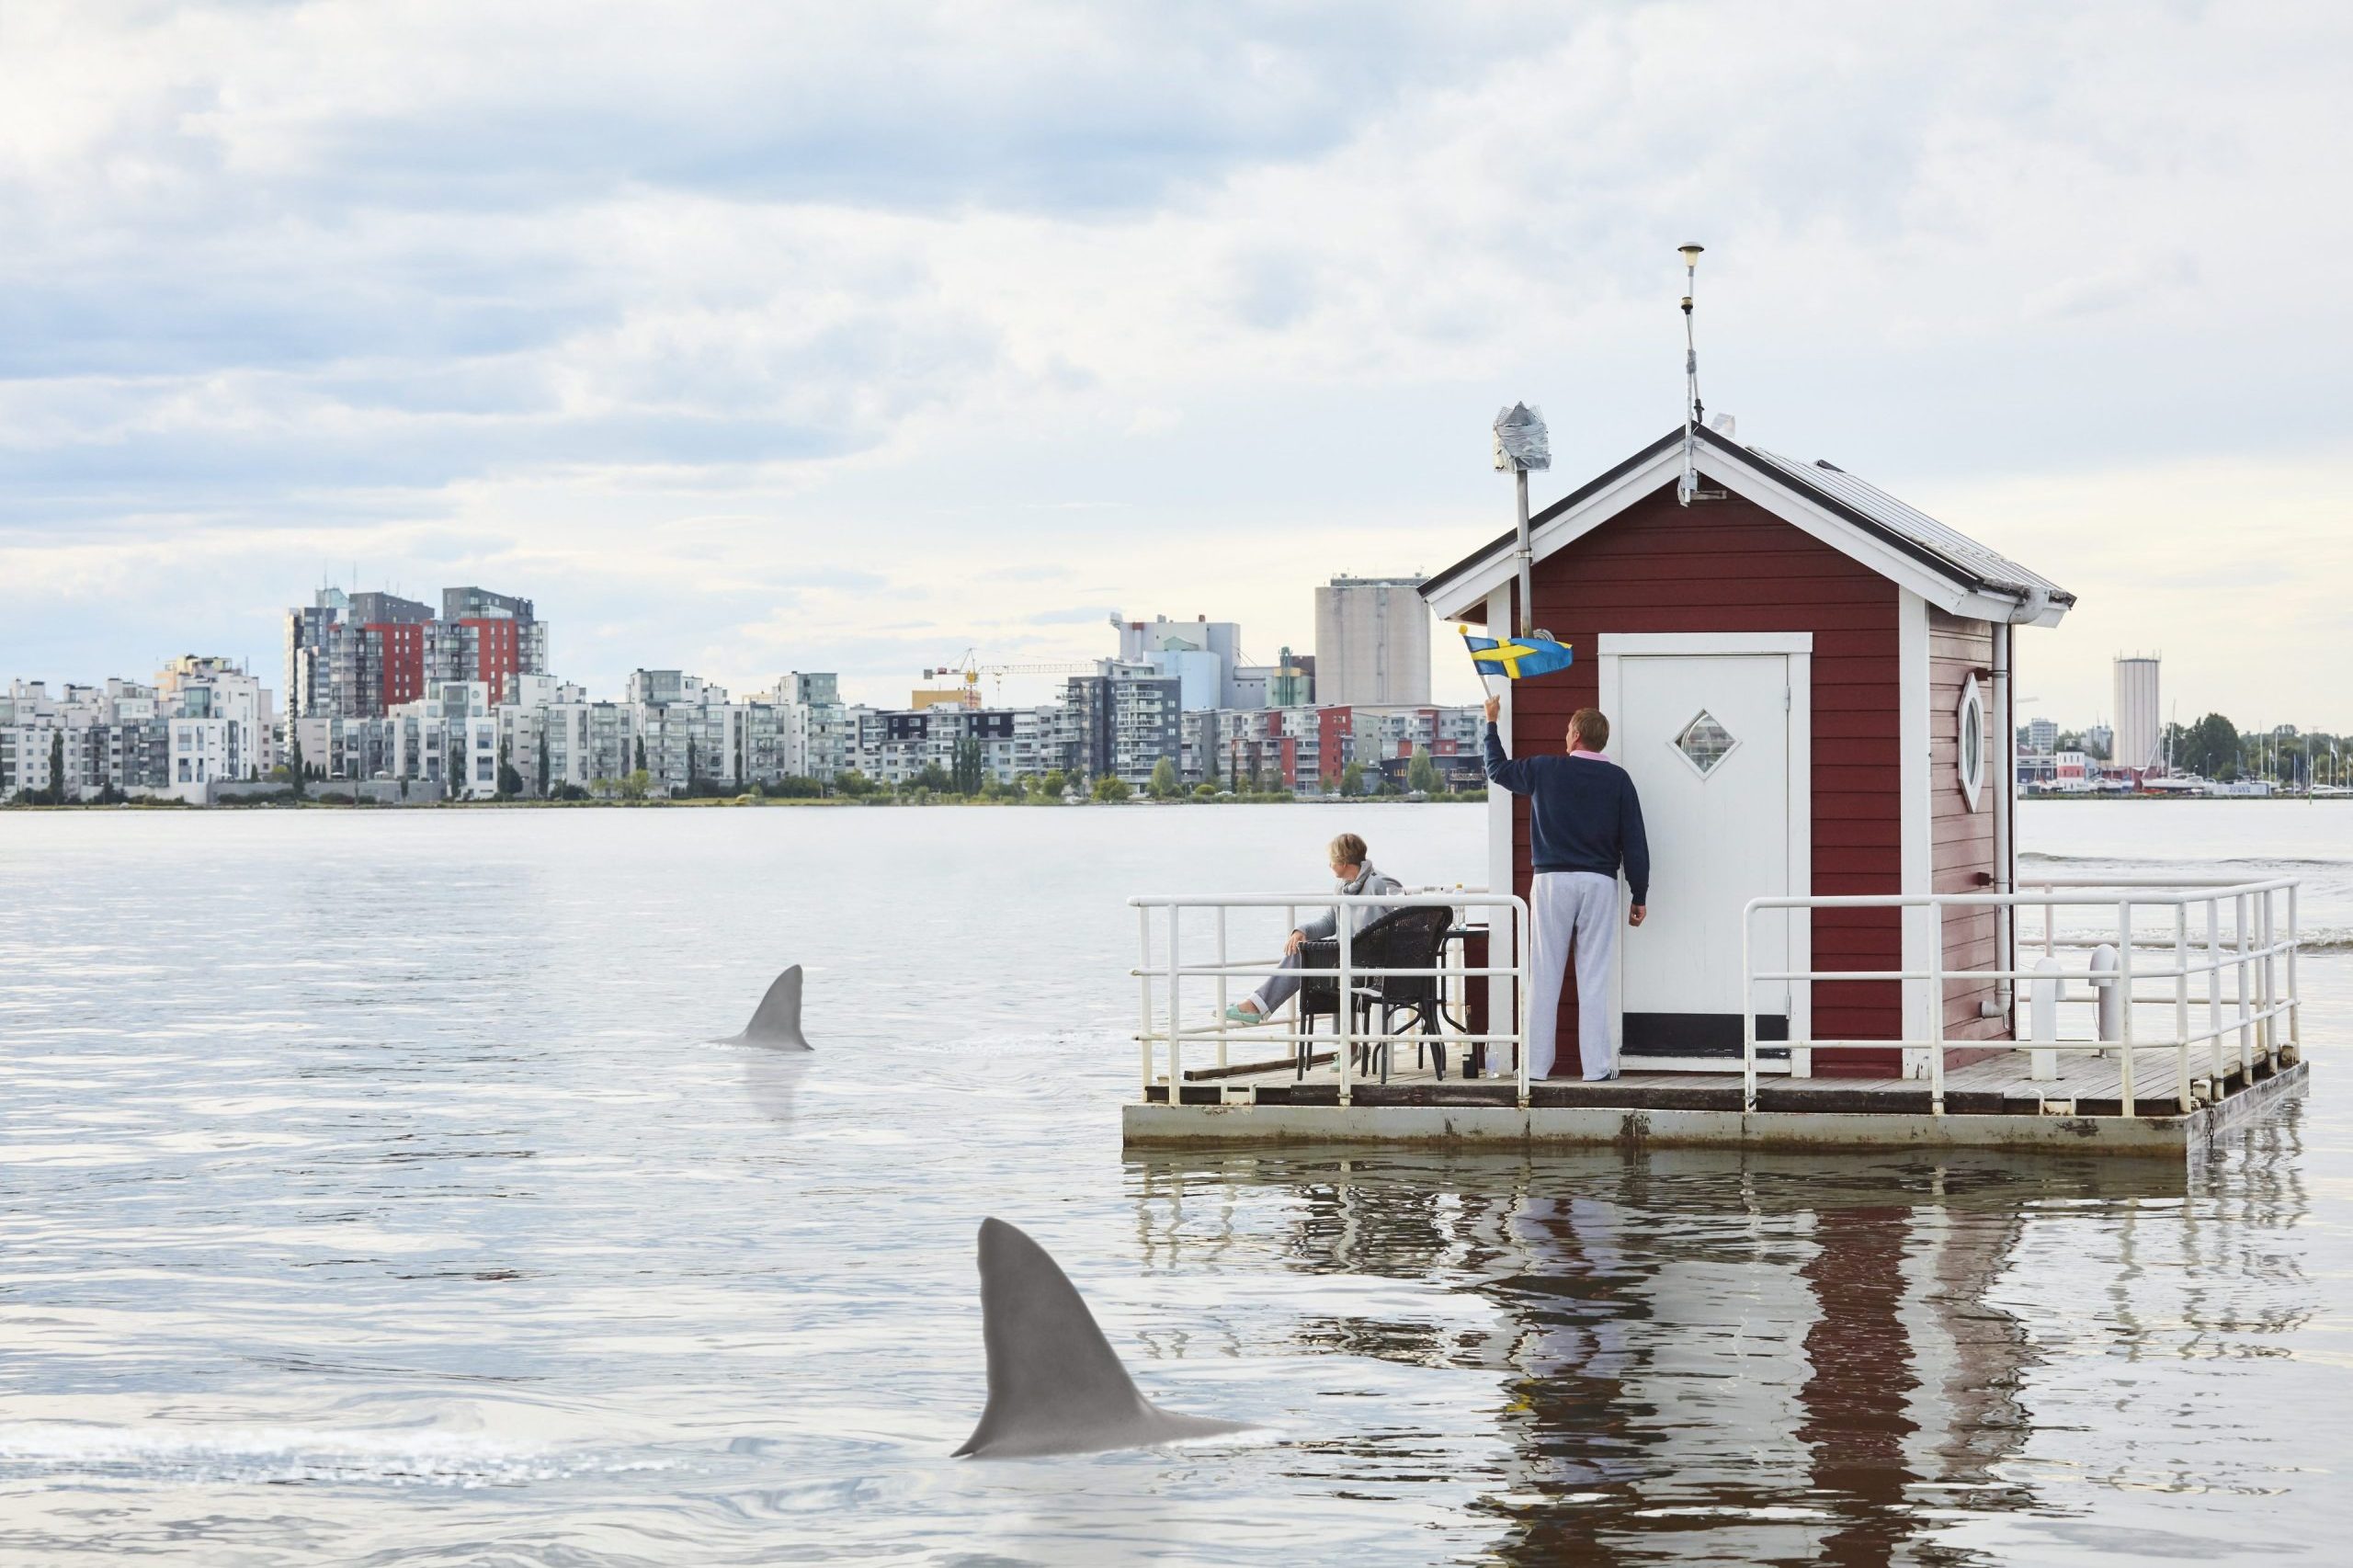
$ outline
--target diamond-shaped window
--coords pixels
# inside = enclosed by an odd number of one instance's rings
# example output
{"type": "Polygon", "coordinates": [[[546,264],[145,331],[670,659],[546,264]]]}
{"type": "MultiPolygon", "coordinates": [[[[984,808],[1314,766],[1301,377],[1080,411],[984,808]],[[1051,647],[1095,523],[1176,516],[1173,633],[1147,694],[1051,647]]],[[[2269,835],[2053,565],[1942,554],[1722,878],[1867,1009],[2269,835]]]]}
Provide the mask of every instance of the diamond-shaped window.
{"type": "Polygon", "coordinates": [[[1674,742],[1676,748],[1702,777],[1709,775],[1737,744],[1733,736],[1711,714],[1704,710],[1688,722],[1674,742]]]}

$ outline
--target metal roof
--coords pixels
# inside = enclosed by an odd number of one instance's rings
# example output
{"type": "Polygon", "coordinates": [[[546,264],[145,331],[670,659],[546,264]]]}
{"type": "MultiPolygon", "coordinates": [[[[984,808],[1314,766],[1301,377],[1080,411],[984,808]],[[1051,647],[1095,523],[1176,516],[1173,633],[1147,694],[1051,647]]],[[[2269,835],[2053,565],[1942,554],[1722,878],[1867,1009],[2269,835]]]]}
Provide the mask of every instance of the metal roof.
{"type": "Polygon", "coordinates": [[[1750,445],[1744,452],[1778,471],[1777,477],[1791,481],[1930,553],[1949,570],[1983,587],[2020,598],[2039,590],[2056,603],[2073,605],[2075,595],[1852,473],[1821,460],[1807,463],[1750,445]]]}

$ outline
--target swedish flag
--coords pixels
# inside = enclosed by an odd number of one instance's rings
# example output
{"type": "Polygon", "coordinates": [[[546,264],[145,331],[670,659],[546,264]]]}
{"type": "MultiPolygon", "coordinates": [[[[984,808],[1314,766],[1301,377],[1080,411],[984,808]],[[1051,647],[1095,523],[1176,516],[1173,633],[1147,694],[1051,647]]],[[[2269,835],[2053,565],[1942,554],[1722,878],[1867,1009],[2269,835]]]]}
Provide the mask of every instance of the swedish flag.
{"type": "Polygon", "coordinates": [[[1501,639],[1486,636],[1472,626],[1458,624],[1456,629],[1463,637],[1480,676],[1498,676],[1513,681],[1550,674],[1571,666],[1574,650],[1541,632],[1518,639],[1501,639]]]}

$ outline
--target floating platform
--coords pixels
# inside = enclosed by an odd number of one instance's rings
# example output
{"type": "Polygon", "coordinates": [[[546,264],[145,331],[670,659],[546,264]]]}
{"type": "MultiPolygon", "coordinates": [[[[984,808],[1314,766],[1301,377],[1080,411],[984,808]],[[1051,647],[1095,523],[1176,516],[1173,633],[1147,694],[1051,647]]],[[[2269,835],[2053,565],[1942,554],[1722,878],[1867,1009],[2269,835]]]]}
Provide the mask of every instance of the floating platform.
{"type": "Polygon", "coordinates": [[[1613,1081],[1538,1080],[1523,1108],[1510,1079],[1438,1078],[1423,1068],[1354,1082],[1347,1106],[1327,1059],[1302,1079],[1288,1062],[1190,1072],[1174,1106],[1163,1081],[1123,1108],[1123,1140],[1129,1147],[1233,1144],[1605,1145],[1817,1149],[2034,1149],[2186,1159],[2200,1156],[2220,1134],[2305,1091],[2304,1062],[2256,1059],[2250,1074],[2233,1062],[2222,1078],[2193,1077],[2201,1105],[2181,1112],[2172,1052],[2144,1051],[2136,1061],[2132,1115],[2124,1114],[2119,1057],[2063,1051],[2058,1079],[2030,1080],[2026,1054],[2013,1051],[1946,1073],[1944,1115],[1934,1114],[1925,1079],[1760,1077],[1756,1110],[1745,1110],[1739,1073],[1631,1073],[1613,1081]]]}

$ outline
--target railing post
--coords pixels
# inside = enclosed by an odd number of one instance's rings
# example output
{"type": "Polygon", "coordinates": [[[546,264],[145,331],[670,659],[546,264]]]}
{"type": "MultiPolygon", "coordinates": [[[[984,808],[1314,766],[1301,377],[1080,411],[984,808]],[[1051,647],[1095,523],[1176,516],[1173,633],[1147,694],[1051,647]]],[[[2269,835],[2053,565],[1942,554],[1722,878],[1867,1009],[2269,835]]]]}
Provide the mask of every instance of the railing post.
{"type": "Polygon", "coordinates": [[[1353,909],[1346,904],[1335,905],[1337,943],[1336,998],[1338,1040],[1336,1061],[1339,1071],[1337,1099],[1342,1108],[1352,1104],[1353,1079],[1354,1015],[1351,971],[1353,909]]]}
{"type": "Polygon", "coordinates": [[[2261,969],[2261,1001],[2263,1015],[2260,1024],[2262,1046],[2267,1061],[2275,1072],[2278,1068],[2279,1037],[2276,1010],[2278,999],[2275,926],[2273,916],[2274,903],[2270,889],[2261,894],[2260,937],[2262,946],[2261,969]]]}
{"type": "Polygon", "coordinates": [[[1154,1053],[1153,1050],[1151,908],[1148,904],[1139,904],[1141,953],[1138,968],[1140,989],[1140,1016],[1138,1035],[1140,1047],[1142,1086],[1139,1096],[1147,1098],[1153,1080],[1154,1053]]]}
{"type": "Polygon", "coordinates": [[[2298,978],[2298,953],[2300,943],[2299,902],[2300,884],[2291,881],[2287,889],[2287,1006],[2288,1043],[2296,1050],[2301,1060],[2301,1006],[2298,978]]]}
{"type": "Polygon", "coordinates": [[[1216,1004],[1218,1025],[1216,1039],[1216,1065],[1222,1069],[1228,1065],[1228,1038],[1227,1018],[1228,998],[1226,966],[1228,962],[1228,907],[1222,903],[1216,907],[1216,960],[1220,971],[1216,980],[1216,1004]]]}
{"type": "Polygon", "coordinates": [[[2237,953],[2234,967],[2234,988],[2242,1070],[2247,1080],[2252,1081],[2254,1059],[2254,1026],[2251,1019],[2252,965],[2250,956],[2250,929],[2252,919],[2249,896],[2243,893],[2234,898],[2234,915],[2237,953]]]}
{"type": "Polygon", "coordinates": [[[2118,903],[2119,933],[2117,990],[2121,1064],[2120,1109],[2122,1117],[2129,1119],[2135,1115],[2135,1063],[2132,997],[2132,906],[2129,898],[2118,903]]]}
{"type": "Polygon", "coordinates": [[[1528,1047],[1528,1038],[1531,960],[1531,923],[1526,904],[1514,894],[1512,903],[1505,907],[1512,919],[1514,933],[1514,972],[1512,978],[1512,1044],[1517,1084],[1517,1100],[1518,1108],[1526,1111],[1531,1105],[1528,1047]]]}
{"type": "Polygon", "coordinates": [[[2219,938],[2219,899],[2210,896],[2206,899],[2205,974],[2207,984],[2208,1016],[2211,1073],[2218,1084],[2224,1078],[2222,1016],[2219,988],[2222,961],[2219,938]]]}
{"type": "Polygon", "coordinates": [[[2177,1093],[2179,1107],[2186,1115],[2193,1108],[2188,1062],[2188,926],[2186,903],[2176,903],[2175,1000],[2177,1093]]]}
{"type": "Polygon", "coordinates": [[[1756,1108],[1757,1077],[1756,1055],[1756,1017],[1754,993],[1752,938],[1755,905],[1745,905],[1742,917],[1743,1064],[1744,1113],[1753,1114],[1756,1108]]]}
{"type": "Polygon", "coordinates": [[[1181,1062],[1181,1020],[1178,1002],[1182,905],[1172,905],[1168,912],[1165,975],[1165,995],[1169,1077],[1169,1103],[1173,1106],[1180,1103],[1183,1080],[1181,1062]]]}
{"type": "Polygon", "coordinates": [[[1944,1113],[1944,980],[1945,974],[1943,943],[1944,930],[1943,905],[1932,902],[1928,904],[1930,938],[1927,944],[1928,960],[1927,1001],[1927,1031],[1932,1115],[1941,1118],[1944,1113]]]}

